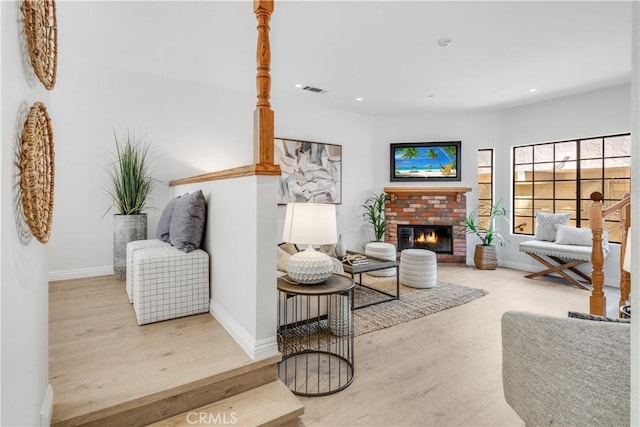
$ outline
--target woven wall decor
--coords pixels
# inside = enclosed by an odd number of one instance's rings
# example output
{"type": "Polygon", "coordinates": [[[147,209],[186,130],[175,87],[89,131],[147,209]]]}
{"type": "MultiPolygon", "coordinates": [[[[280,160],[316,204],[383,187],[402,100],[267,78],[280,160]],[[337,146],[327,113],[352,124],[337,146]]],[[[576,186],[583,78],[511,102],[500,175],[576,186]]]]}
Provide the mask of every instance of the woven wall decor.
{"type": "Polygon", "coordinates": [[[35,73],[46,89],[51,90],[54,86],[56,81],[57,63],[57,31],[56,8],[55,0],[24,0],[21,8],[23,14],[25,25],[25,30],[31,63],[35,73]]]}
{"type": "Polygon", "coordinates": [[[53,215],[54,187],[54,144],[51,123],[44,104],[37,101],[31,108],[23,128],[22,137],[22,142],[19,165],[21,174],[20,183],[25,220],[34,236],[42,243],[46,243],[49,239],[53,215]]]}

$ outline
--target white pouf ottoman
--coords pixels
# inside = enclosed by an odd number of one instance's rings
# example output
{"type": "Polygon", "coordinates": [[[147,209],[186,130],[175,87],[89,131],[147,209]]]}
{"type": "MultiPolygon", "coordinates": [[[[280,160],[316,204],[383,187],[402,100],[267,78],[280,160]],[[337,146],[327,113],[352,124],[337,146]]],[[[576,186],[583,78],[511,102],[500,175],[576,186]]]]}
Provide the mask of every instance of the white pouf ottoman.
{"type": "Polygon", "coordinates": [[[401,252],[400,261],[400,278],[399,276],[400,283],[406,286],[417,288],[431,288],[437,286],[437,263],[436,254],[431,251],[420,249],[406,249],[401,252]]]}
{"type": "MultiPolygon", "coordinates": [[[[393,244],[381,242],[370,242],[365,247],[365,255],[392,261],[396,261],[396,248],[393,244]]],[[[388,268],[385,269],[367,272],[367,274],[378,277],[391,277],[396,275],[396,268],[388,268]]]]}

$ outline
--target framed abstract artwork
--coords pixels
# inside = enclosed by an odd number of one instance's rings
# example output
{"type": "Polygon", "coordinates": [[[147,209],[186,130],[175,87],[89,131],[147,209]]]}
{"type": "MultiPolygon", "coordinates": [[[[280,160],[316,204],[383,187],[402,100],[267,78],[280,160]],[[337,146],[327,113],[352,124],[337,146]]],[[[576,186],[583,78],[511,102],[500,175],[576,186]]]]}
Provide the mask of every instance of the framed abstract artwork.
{"type": "Polygon", "coordinates": [[[281,169],[281,174],[278,191],[278,204],[295,203],[328,203],[341,204],[342,146],[340,145],[303,141],[283,138],[275,138],[274,161],[281,169]]]}

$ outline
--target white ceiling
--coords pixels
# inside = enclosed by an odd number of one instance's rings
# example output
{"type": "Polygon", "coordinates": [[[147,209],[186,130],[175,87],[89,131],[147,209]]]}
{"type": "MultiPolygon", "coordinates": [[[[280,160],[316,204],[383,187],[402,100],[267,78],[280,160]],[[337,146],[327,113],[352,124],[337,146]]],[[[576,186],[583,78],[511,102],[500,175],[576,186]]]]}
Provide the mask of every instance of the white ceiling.
{"type": "MultiPolygon", "coordinates": [[[[631,71],[631,3],[608,1],[534,1],[463,2],[453,1],[276,1],[271,26],[272,67],[272,94],[274,101],[292,98],[335,108],[372,114],[395,114],[509,107],[630,82],[631,71]],[[323,95],[305,92],[293,87],[296,82],[328,90],[323,95]],[[444,37],[452,39],[454,44],[447,48],[438,47],[437,40],[444,37]]],[[[251,1],[228,2],[172,2],[74,3],[78,7],[88,7],[83,19],[67,23],[79,34],[71,44],[88,58],[142,71],[255,92],[255,70],[256,22],[251,1]],[[109,28],[101,32],[95,28],[109,28]]]]}

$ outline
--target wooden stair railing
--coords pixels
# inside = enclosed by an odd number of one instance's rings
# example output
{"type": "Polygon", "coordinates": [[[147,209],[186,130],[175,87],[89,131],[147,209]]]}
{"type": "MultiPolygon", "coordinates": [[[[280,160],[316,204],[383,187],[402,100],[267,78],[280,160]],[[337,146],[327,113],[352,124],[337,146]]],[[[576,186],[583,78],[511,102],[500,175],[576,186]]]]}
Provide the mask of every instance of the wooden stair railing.
{"type": "Polygon", "coordinates": [[[606,298],[603,291],[604,279],[603,267],[604,261],[604,257],[602,244],[603,226],[603,219],[616,212],[619,212],[621,245],[619,265],[620,267],[620,294],[619,307],[626,305],[629,298],[631,285],[630,280],[630,274],[622,268],[627,241],[627,235],[630,224],[630,195],[626,194],[622,199],[605,209],[602,203],[603,195],[598,192],[593,192],[590,197],[592,201],[589,210],[590,227],[592,231],[593,239],[592,253],[591,257],[592,261],[592,281],[593,287],[590,299],[590,313],[595,315],[606,316],[606,298]]]}

